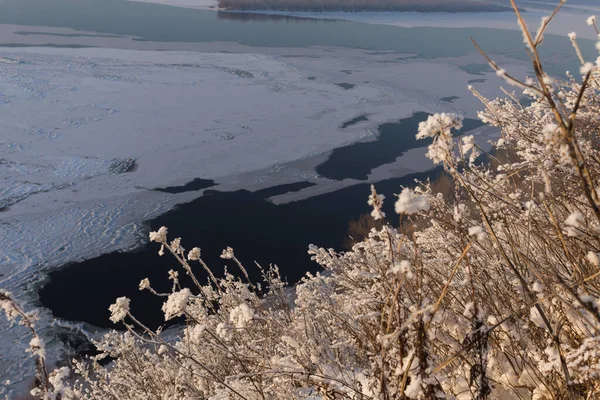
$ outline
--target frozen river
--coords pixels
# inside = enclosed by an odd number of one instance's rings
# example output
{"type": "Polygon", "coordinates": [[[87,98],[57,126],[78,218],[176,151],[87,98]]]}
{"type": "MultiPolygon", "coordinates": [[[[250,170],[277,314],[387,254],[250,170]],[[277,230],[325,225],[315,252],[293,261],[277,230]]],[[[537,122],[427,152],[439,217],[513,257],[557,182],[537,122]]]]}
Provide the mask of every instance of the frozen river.
{"type": "MultiPolygon", "coordinates": [[[[455,111],[473,119],[481,105],[466,90],[470,83],[488,97],[497,96],[501,82],[474,51],[468,37],[473,36],[506,68],[519,77],[529,73],[519,32],[468,26],[456,28],[424,26],[414,28],[357,22],[306,20],[294,18],[223,15],[213,11],[113,0],[5,0],[0,5],[0,287],[12,291],[29,308],[39,305],[36,293],[49,272],[70,262],[92,259],[108,252],[134,248],[145,240],[148,228],[141,222],[160,216],[178,204],[200,201],[202,189],[172,193],[152,189],[181,185],[199,178],[214,181],[212,189],[224,194],[242,189],[250,193],[278,185],[309,182],[287,193],[275,191],[268,196],[273,204],[288,204],[328,193],[360,195],[364,184],[381,182],[392,190],[390,179],[422,173],[432,169],[422,146],[400,151],[363,166],[359,175],[317,172],[334,150],[361,141],[374,141],[387,123],[394,123],[417,112],[455,111]]],[[[28,384],[26,372],[32,365],[21,350],[28,340],[17,327],[10,328],[0,319],[0,382],[10,379],[16,386],[28,384]]],[[[60,360],[68,350],[63,331],[75,327],[92,336],[99,330],[88,324],[53,319],[48,309],[41,309],[41,326],[53,360],[60,360]]],[[[568,38],[548,36],[546,43],[551,69],[556,73],[576,67],[568,38]]],[[[286,206],[299,212],[319,206],[316,201],[286,206]]],[[[595,52],[592,41],[580,42],[585,54],[595,52]]],[[[495,134],[484,130],[479,132],[482,145],[495,134]]],[[[397,131],[412,141],[412,128],[397,131]]]]}

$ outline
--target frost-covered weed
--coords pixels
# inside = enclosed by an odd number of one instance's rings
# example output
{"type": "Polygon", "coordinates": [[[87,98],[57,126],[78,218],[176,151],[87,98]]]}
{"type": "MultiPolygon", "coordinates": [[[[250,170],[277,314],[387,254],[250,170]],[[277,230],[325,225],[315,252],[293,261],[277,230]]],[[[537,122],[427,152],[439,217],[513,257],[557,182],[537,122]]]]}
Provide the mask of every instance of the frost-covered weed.
{"type": "MultiPolygon", "coordinates": [[[[234,261],[240,270],[239,278],[229,273],[217,280],[196,247],[186,254],[179,238],[169,242],[164,227],[149,236],[181,263],[181,271],[170,271],[172,293],[157,293],[146,278],[138,287],[164,297],[165,321],[180,315],[187,321],[178,338],[167,341],[161,331],[152,331],[130,314],[128,298],[120,298],[110,307],[112,321],[125,324],[127,333],[110,332],[98,345],[103,354],[90,360],[75,361],[69,385],[65,368],[52,373],[40,387],[40,397],[71,399],[250,399],[569,399],[600,399],[600,204],[599,199],[600,65],[582,62],[584,78],[557,82],[545,76],[537,51],[550,18],[546,18],[534,38],[524,26],[524,38],[530,49],[536,77],[519,81],[490,60],[491,66],[532,100],[528,107],[519,102],[520,93],[507,93],[505,98],[488,100],[472,89],[486,106],[480,114],[482,121],[501,129],[502,137],[487,164],[475,162],[481,150],[469,136],[456,143],[449,130],[460,127],[460,117],[447,114],[435,115],[422,123],[417,136],[434,138],[428,154],[435,163],[442,163],[456,185],[455,197],[435,193],[429,183],[400,191],[395,207],[401,218],[400,229],[385,224],[344,254],[311,246],[308,253],[325,271],[308,275],[295,287],[287,288],[274,265],[263,271],[264,282],[247,282],[248,274],[230,247],[221,256],[234,261]],[[194,287],[180,287],[179,272],[191,275],[194,287]],[[208,282],[200,283],[193,272],[202,269],[210,276],[208,282]],[[107,368],[98,363],[105,357],[112,360],[107,368]]],[[[372,218],[383,220],[383,197],[373,189],[367,201],[373,208],[372,218]]],[[[0,292],[0,304],[10,318],[21,316],[7,294],[0,292]]],[[[30,351],[43,361],[43,344],[33,339],[30,351]]],[[[595,27],[594,17],[587,21],[595,27]]]]}
{"type": "Polygon", "coordinates": [[[61,373],[56,371],[49,375],[46,364],[45,342],[38,336],[35,324],[38,319],[38,312],[25,312],[19,305],[10,292],[0,289],[0,309],[6,317],[10,324],[16,324],[21,325],[28,329],[31,335],[29,346],[26,350],[36,360],[36,387],[31,391],[31,395],[48,399],[56,400],[58,393],[63,390],[49,383],[55,381],[55,377],[61,373]]]}

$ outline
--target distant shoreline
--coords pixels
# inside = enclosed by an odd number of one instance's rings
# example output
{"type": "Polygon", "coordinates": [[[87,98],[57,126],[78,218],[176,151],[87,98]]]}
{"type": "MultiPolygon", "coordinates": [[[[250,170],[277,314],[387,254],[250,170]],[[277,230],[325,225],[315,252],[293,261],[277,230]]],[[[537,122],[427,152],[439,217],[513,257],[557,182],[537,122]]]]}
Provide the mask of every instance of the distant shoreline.
{"type": "Polygon", "coordinates": [[[295,12],[421,12],[425,13],[430,12],[498,12],[509,11],[509,7],[491,3],[468,0],[406,0],[402,1],[396,0],[355,0],[351,1],[333,0],[324,0],[316,4],[308,0],[218,0],[218,9],[229,11],[272,11],[295,12]]]}

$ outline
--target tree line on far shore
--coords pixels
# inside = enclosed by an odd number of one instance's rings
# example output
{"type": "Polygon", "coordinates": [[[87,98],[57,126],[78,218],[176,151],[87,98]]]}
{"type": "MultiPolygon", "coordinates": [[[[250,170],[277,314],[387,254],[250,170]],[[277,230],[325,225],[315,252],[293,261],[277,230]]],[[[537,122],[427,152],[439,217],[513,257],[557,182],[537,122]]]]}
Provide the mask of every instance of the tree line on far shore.
{"type": "Polygon", "coordinates": [[[485,1],[469,0],[321,0],[317,1],[311,0],[219,0],[219,7],[224,9],[239,10],[277,10],[300,11],[405,11],[431,12],[438,11],[451,12],[508,11],[507,7],[485,1]]]}

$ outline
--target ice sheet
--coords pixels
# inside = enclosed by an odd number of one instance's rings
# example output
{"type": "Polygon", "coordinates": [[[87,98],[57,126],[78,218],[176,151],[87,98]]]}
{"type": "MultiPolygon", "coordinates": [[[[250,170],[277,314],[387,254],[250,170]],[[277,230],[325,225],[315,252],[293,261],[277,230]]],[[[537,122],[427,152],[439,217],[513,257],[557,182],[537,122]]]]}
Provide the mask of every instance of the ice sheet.
{"type": "MultiPolygon", "coordinates": [[[[479,105],[466,91],[465,82],[473,77],[459,67],[478,61],[477,56],[424,61],[396,54],[368,55],[362,50],[334,49],[280,49],[270,54],[242,54],[138,51],[106,49],[0,48],[0,204],[7,208],[0,215],[0,287],[13,291],[28,309],[36,306],[35,289],[47,269],[75,260],[134,245],[146,235],[139,223],[194,195],[175,196],[148,190],[201,178],[247,187],[286,173],[285,165],[297,160],[306,160],[364,137],[379,123],[400,119],[416,111],[463,111],[472,118],[479,105]],[[369,114],[370,123],[339,129],[342,123],[362,114],[369,114]],[[461,96],[454,103],[442,102],[439,98],[452,95],[461,96]],[[340,82],[355,86],[347,90],[339,86],[340,82]]],[[[0,383],[7,379],[27,385],[32,365],[22,350],[26,343],[21,330],[0,322],[0,383]]],[[[50,313],[42,309],[40,326],[53,360],[59,358],[62,351],[50,313]]],[[[487,96],[499,83],[494,74],[483,73],[481,89],[487,96]]],[[[502,64],[518,75],[524,75],[525,67],[502,64]]],[[[385,179],[385,168],[377,171],[377,179],[385,179]]],[[[297,175],[315,173],[308,168],[297,175]]]]}

